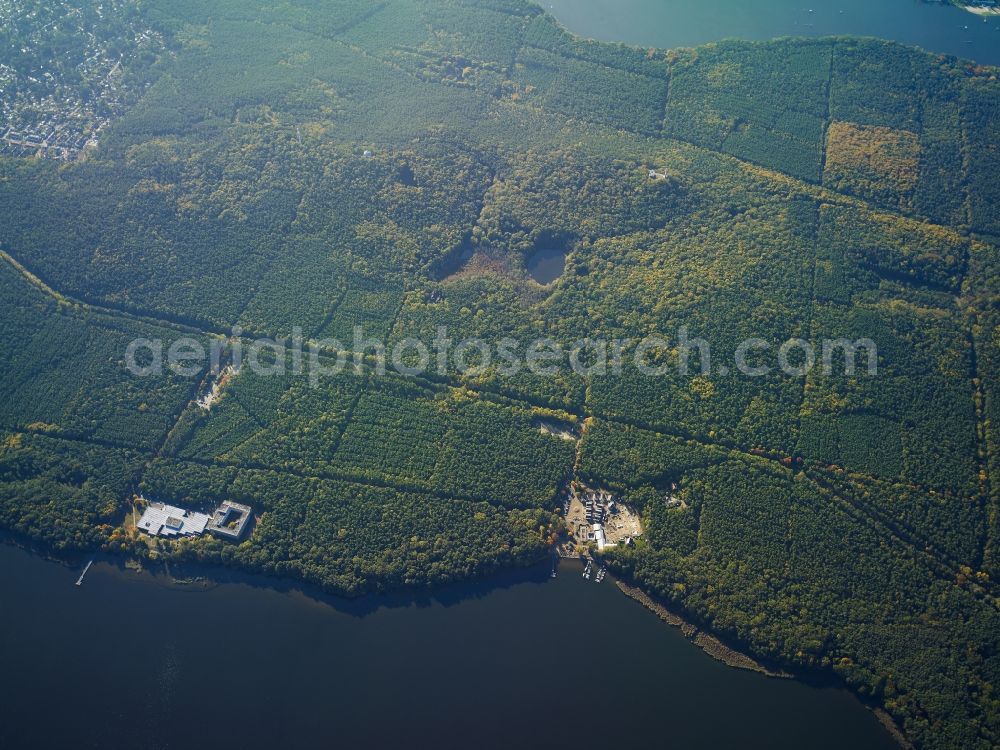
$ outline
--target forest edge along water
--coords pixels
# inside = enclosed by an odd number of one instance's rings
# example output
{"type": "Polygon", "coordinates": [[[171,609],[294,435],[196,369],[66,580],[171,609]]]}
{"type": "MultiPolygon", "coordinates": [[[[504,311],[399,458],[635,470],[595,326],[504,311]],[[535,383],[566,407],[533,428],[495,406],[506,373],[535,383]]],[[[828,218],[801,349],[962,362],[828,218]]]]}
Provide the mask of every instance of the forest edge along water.
{"type": "Polygon", "coordinates": [[[979,16],[945,2],[926,2],[922,0],[840,0],[836,2],[811,4],[797,0],[759,0],[755,2],[680,0],[547,0],[543,6],[571,32],[603,41],[662,48],[690,47],[730,38],[760,41],[780,37],[851,36],[876,37],[919,47],[931,52],[972,60],[981,64],[1000,65],[1000,17],[993,15],[979,16]]]}

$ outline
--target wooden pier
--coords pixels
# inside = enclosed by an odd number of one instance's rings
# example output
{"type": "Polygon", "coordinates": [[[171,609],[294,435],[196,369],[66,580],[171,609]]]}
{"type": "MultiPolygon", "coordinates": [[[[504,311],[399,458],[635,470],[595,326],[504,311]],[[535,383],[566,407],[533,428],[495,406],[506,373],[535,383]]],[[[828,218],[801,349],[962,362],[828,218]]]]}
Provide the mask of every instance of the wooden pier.
{"type": "Polygon", "coordinates": [[[87,564],[76,582],[75,586],[81,586],[87,573],[94,562],[92,558],[87,564]]]}

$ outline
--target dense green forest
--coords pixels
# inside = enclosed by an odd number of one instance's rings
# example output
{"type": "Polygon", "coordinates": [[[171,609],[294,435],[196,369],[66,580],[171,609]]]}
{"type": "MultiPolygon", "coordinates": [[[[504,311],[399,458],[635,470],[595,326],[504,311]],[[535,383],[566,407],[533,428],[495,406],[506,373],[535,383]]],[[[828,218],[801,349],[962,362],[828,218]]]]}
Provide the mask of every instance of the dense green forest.
{"type": "Polygon", "coordinates": [[[166,51],[142,70],[144,93],[80,162],[0,158],[0,375],[0,526],[60,548],[168,555],[298,578],[344,595],[442,583],[541,560],[560,531],[559,492],[571,478],[612,489],[642,513],[646,535],[605,555],[612,568],[698,621],[775,663],[834,674],[890,713],[917,747],[991,748],[1000,744],[1000,190],[1000,72],[875,40],[836,39],[714,44],[684,51],[644,50],[577,39],[527,0],[144,0],[142,19],[166,39],[166,51]],[[420,375],[347,370],[316,383],[301,374],[263,375],[246,366],[227,379],[210,410],[194,402],[209,384],[208,361],[188,373],[136,378],[125,365],[130,340],[190,338],[228,353],[254,336],[324,341],[324,363],[350,345],[357,325],[376,346],[436,337],[553,341],[567,348],[584,339],[625,340],[621,375],[511,373],[495,364],[466,374],[452,362],[420,375]],[[838,367],[789,375],[773,367],[775,350],[752,355],[772,371],[754,378],[734,370],[682,373],[679,345],[654,354],[665,373],[649,378],[634,357],[634,341],[655,334],[676,344],[680,328],[710,343],[713,364],[734,362],[743,341],[869,339],[877,344],[877,375],[838,367]],[[253,534],[238,544],[205,538],[147,547],[127,525],[137,493],[198,509],[227,498],[251,504],[258,519],[253,534]],[[566,250],[566,269],[554,284],[539,284],[527,270],[533,252],[566,250]],[[571,426],[579,442],[544,433],[545,419],[571,426]]]}

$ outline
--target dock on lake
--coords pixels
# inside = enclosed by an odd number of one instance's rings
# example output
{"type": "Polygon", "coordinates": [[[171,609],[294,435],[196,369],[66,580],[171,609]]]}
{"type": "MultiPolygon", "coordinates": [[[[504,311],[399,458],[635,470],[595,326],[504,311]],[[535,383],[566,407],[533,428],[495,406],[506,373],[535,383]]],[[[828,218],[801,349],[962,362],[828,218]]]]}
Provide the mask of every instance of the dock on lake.
{"type": "Polygon", "coordinates": [[[95,561],[92,558],[86,565],[81,574],[76,582],[75,586],[81,586],[87,573],[95,561]]]}

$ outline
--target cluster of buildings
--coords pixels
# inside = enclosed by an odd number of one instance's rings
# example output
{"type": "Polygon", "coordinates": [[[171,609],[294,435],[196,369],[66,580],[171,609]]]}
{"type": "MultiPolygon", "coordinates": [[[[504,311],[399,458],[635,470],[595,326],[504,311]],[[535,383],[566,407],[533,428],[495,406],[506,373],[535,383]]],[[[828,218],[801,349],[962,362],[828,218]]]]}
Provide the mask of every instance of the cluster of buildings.
{"type": "Polygon", "coordinates": [[[581,499],[585,507],[587,522],[594,524],[603,524],[605,517],[615,511],[615,502],[611,493],[603,490],[595,490],[587,488],[582,494],[581,499]]]}
{"type": "Polygon", "coordinates": [[[588,489],[583,495],[583,499],[587,521],[591,526],[591,530],[588,534],[588,539],[592,539],[596,544],[599,552],[609,545],[604,525],[606,518],[617,511],[615,502],[611,493],[605,491],[588,489]]]}
{"type": "Polygon", "coordinates": [[[560,556],[577,557],[581,548],[593,544],[599,551],[622,544],[628,545],[644,533],[640,515],[626,504],[617,499],[612,492],[602,489],[591,488],[577,481],[571,481],[566,489],[563,512],[570,539],[559,549],[560,556]]]}
{"type": "Polygon", "coordinates": [[[599,552],[610,544],[605,524],[620,511],[611,492],[583,487],[579,491],[573,486],[570,500],[566,509],[571,521],[571,529],[579,542],[595,542],[599,552]]]}
{"type": "Polygon", "coordinates": [[[64,0],[44,4],[28,0],[0,0],[0,23],[12,45],[0,60],[0,156],[40,156],[65,160],[75,159],[88,145],[96,143],[101,132],[123,108],[131,93],[122,74],[123,68],[143,52],[157,53],[165,46],[161,34],[143,26],[141,18],[133,12],[135,0],[105,0],[96,4],[82,0],[64,0]],[[73,48],[66,49],[65,40],[73,39],[73,48]]]}
{"type": "MultiPolygon", "coordinates": [[[[40,156],[68,161],[76,159],[89,144],[95,144],[101,128],[106,125],[106,121],[99,123],[94,131],[87,127],[87,134],[71,128],[67,123],[55,123],[50,121],[45,123],[39,128],[29,127],[20,132],[9,126],[0,137],[0,155],[17,156],[40,156]]],[[[71,117],[76,113],[69,113],[71,117]]]]}
{"type": "Polygon", "coordinates": [[[159,502],[149,502],[142,516],[136,523],[136,528],[153,537],[168,538],[197,537],[207,533],[225,539],[236,541],[242,538],[252,517],[252,507],[227,500],[221,503],[211,515],[184,509],[159,502]]]}

